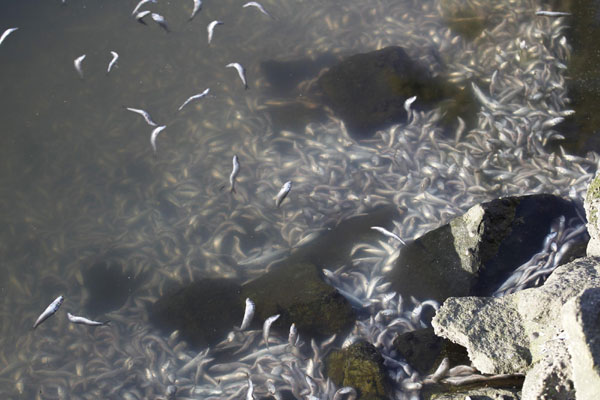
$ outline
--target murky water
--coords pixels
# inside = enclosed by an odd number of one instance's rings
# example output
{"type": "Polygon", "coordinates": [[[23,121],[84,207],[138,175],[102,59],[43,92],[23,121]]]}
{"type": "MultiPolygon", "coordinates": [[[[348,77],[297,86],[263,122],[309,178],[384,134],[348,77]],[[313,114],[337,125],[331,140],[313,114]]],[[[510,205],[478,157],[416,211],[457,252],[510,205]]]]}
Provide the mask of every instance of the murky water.
{"type": "MultiPolygon", "coordinates": [[[[479,5],[490,16],[492,28],[473,42],[456,35],[443,24],[439,1],[261,1],[274,20],[238,1],[205,1],[199,14],[188,23],[193,1],[148,3],[144,8],[164,15],[171,31],[167,33],[147,17],[143,26],[129,15],[137,2],[116,0],[21,1],[5,0],[0,5],[0,30],[19,27],[0,47],[0,72],[2,131],[0,138],[0,236],[0,394],[5,398],[156,398],[171,384],[178,386],[180,398],[229,397],[246,386],[246,377],[231,378],[232,385],[209,390],[212,375],[181,368],[196,354],[152,330],[145,311],[172,282],[184,283],[200,277],[235,277],[244,280],[260,274],[266,265],[251,260],[292,248],[306,236],[376,205],[391,203],[406,210],[394,232],[409,240],[445,222],[477,202],[503,195],[547,192],[580,198],[598,163],[596,153],[584,158],[558,154],[550,156],[541,146],[554,136],[551,120],[568,112],[563,67],[570,49],[562,40],[565,19],[535,18],[536,1],[497,1],[479,5]],[[400,44],[415,59],[470,91],[475,80],[483,93],[475,130],[444,133],[438,110],[412,113],[408,123],[382,131],[364,143],[353,141],[335,117],[291,131],[280,131],[267,112],[268,106],[310,97],[311,79],[306,79],[283,99],[260,66],[264,61],[320,60],[324,55],[338,57],[400,44]],[[88,296],[83,277],[89,267],[102,262],[117,264],[133,281],[142,276],[121,308],[96,317],[113,320],[112,325],[94,329],[69,324],[65,313],[85,314],[88,296]],[[60,293],[66,298],[62,311],[35,330],[30,329],[38,314],[60,293]],[[157,123],[168,127],[158,136],[156,155],[150,144],[151,126],[123,107],[146,109],[157,123]],[[241,166],[236,195],[227,191],[232,155],[239,155],[241,166]],[[274,205],[273,197],[288,179],[295,185],[279,210],[274,205]],[[234,69],[224,67],[234,61],[246,66],[249,88],[245,90],[234,69]],[[207,44],[206,25],[217,18],[225,23],[216,28],[212,45],[207,44]],[[210,95],[176,111],[185,99],[210,87],[210,95]],[[119,52],[118,68],[106,74],[111,51],[119,52]],[[78,75],[72,61],[84,53],[83,80],[78,75]],[[436,63],[430,49],[439,53],[446,66],[436,63]]],[[[385,242],[367,244],[380,251],[380,260],[366,259],[351,266],[371,279],[380,279],[381,273],[392,266],[397,252],[385,242]]],[[[368,293],[347,280],[345,288],[364,298],[386,295],[383,291],[368,293]]],[[[253,370],[258,394],[268,392],[259,373],[253,370]]],[[[318,378],[322,399],[333,392],[318,378]]],[[[376,334],[360,325],[354,333],[366,337],[376,334]]],[[[373,302],[373,315],[390,304],[373,302]]],[[[320,370],[318,356],[310,369],[320,370]]],[[[307,367],[298,361],[301,372],[309,374],[307,367]]]]}

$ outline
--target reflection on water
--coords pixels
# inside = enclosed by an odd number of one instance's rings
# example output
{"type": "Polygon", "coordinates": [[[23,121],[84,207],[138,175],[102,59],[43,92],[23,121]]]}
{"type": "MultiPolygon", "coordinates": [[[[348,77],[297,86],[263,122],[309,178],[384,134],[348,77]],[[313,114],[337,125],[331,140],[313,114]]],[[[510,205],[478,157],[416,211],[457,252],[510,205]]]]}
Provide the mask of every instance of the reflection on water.
{"type": "MultiPolygon", "coordinates": [[[[146,310],[168,287],[203,277],[238,277],[242,281],[262,274],[264,263],[247,263],[247,259],[265,260],[344,218],[378,205],[392,203],[407,210],[396,222],[395,234],[411,239],[459,214],[474,203],[501,195],[547,192],[580,198],[598,162],[595,153],[585,158],[547,154],[542,145],[553,137],[551,120],[567,110],[563,71],[559,66],[570,50],[555,39],[563,35],[564,20],[534,17],[536,1],[483,2],[480,7],[491,16],[490,29],[473,41],[455,34],[442,23],[439,1],[262,1],[275,20],[234,0],[205,3],[199,14],[188,23],[193,3],[160,1],[143,7],[165,16],[172,32],[167,33],[148,18],[145,26],[130,17],[136,2],[115,0],[9,1],[1,4],[0,29],[19,27],[0,47],[2,131],[0,138],[1,237],[0,394],[8,398],[149,398],[163,395],[168,385],[175,384],[182,398],[227,397],[248,386],[245,375],[214,386],[214,374],[181,367],[195,357],[177,337],[163,338],[149,325],[146,310]],[[296,102],[318,70],[302,76],[296,90],[278,89],[261,66],[277,61],[314,60],[317,66],[326,54],[335,58],[401,44],[412,57],[467,90],[477,80],[483,95],[476,129],[444,135],[438,110],[412,113],[408,123],[379,132],[373,139],[359,143],[349,138],[341,121],[330,115],[323,121],[289,125],[293,130],[276,129],[267,108],[276,101],[296,102]],[[95,329],[68,324],[66,312],[81,315],[90,294],[83,279],[88,269],[101,262],[121,266],[125,275],[137,283],[122,308],[100,316],[113,324],[95,329]],[[147,110],[158,124],[168,126],[157,138],[157,155],[150,146],[151,126],[122,106],[147,110]],[[31,325],[41,311],[59,294],[65,295],[63,310],[32,332],[31,325]],[[234,195],[227,191],[232,155],[239,155],[241,167],[234,195]],[[295,184],[279,210],[274,205],[273,197],[288,179],[295,184]],[[247,70],[249,89],[245,90],[234,70],[224,65],[239,61],[247,70]],[[185,99],[210,87],[210,95],[176,112],[185,99]],[[215,19],[222,20],[209,47],[206,26],[215,19]],[[120,53],[117,69],[106,75],[111,50],[120,53]],[[79,79],[72,60],[84,54],[83,79],[79,79]],[[432,58],[432,50],[438,52],[445,65],[432,58]],[[291,93],[298,98],[279,99],[280,93],[291,93]]],[[[398,255],[385,241],[367,244],[380,252],[380,261],[367,257],[351,266],[368,279],[379,279],[398,255]]],[[[266,394],[265,377],[252,369],[257,393],[266,394]]],[[[356,295],[376,298],[385,292],[356,288],[356,295]]],[[[353,334],[364,337],[378,333],[358,325],[353,334]]],[[[317,379],[319,393],[332,393],[322,380],[317,379]]],[[[318,356],[311,368],[315,377],[320,376],[318,356]]],[[[372,301],[374,314],[388,303],[372,301]]],[[[290,385],[280,378],[272,377],[276,387],[290,385]]],[[[305,356],[295,364],[306,374],[305,356]]]]}

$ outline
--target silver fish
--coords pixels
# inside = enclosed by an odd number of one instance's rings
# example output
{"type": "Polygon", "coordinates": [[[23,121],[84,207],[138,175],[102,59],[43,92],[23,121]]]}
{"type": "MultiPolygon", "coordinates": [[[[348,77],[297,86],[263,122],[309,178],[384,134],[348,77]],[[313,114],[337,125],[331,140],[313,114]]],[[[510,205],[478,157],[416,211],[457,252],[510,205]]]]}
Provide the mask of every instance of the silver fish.
{"type": "Polygon", "coordinates": [[[113,57],[108,66],[107,70],[107,74],[110,73],[111,70],[116,63],[119,57],[118,53],[117,53],[113,51],[110,52],[112,56],[113,57]]]}
{"type": "Polygon", "coordinates": [[[130,111],[141,115],[145,120],[148,125],[153,126],[157,126],[157,125],[151,118],[151,117],[148,112],[144,111],[146,110],[131,108],[129,107],[125,107],[126,109],[130,111]]]}
{"type": "Polygon", "coordinates": [[[546,16],[553,17],[566,16],[570,16],[571,14],[572,13],[565,12],[545,11],[541,10],[543,11],[537,11],[536,14],[538,16],[546,16]]]}
{"type": "Polygon", "coordinates": [[[74,60],[74,65],[76,70],[81,78],[83,78],[82,62],[86,57],[86,55],[84,54],[74,60]]]}
{"type": "Polygon", "coordinates": [[[189,18],[189,21],[191,21],[201,9],[202,5],[202,1],[200,0],[193,0],[194,3],[193,10],[189,18]]]}
{"type": "Polygon", "coordinates": [[[136,6],[132,12],[132,15],[135,15],[144,4],[151,2],[156,4],[157,2],[157,0],[141,0],[136,6]]]}
{"type": "Polygon", "coordinates": [[[232,160],[233,168],[229,179],[230,185],[230,191],[234,193],[235,193],[235,180],[238,174],[239,174],[240,166],[239,162],[238,157],[237,155],[234,155],[232,160]]]}
{"type": "Polygon", "coordinates": [[[10,28],[4,31],[2,35],[0,37],[0,46],[9,34],[10,35],[13,32],[19,29],[19,28],[14,27],[16,28],[10,28]]]}
{"type": "Polygon", "coordinates": [[[65,298],[61,295],[55,299],[44,311],[37,319],[33,325],[34,329],[47,319],[53,315],[55,314],[62,304],[65,298]]]}
{"type": "Polygon", "coordinates": [[[246,3],[242,6],[245,8],[250,7],[254,7],[258,8],[261,12],[271,18],[273,18],[264,8],[260,3],[253,1],[251,1],[246,3]]]}
{"type": "Polygon", "coordinates": [[[210,88],[207,88],[201,93],[194,95],[190,97],[179,107],[178,111],[180,111],[191,101],[205,97],[210,92],[210,88]]]}
{"type": "Polygon", "coordinates": [[[150,14],[151,14],[151,11],[145,10],[146,11],[142,11],[136,14],[135,14],[134,18],[140,23],[146,25],[146,22],[142,19],[145,17],[150,14]]]}
{"type": "Polygon", "coordinates": [[[280,316],[280,314],[277,314],[266,319],[263,325],[263,338],[265,342],[267,349],[269,348],[268,344],[268,340],[271,326],[280,316]]]}
{"type": "Polygon", "coordinates": [[[382,227],[377,226],[373,226],[370,228],[379,232],[400,242],[404,245],[406,245],[406,242],[397,235],[393,233],[382,227]]]}
{"type": "Polygon", "coordinates": [[[150,141],[153,149],[155,153],[157,152],[156,141],[156,139],[159,133],[167,127],[164,124],[163,126],[159,126],[154,129],[151,134],[151,138],[150,141]]]}
{"type": "Polygon", "coordinates": [[[247,379],[248,383],[248,388],[246,396],[246,400],[254,400],[255,398],[253,393],[254,391],[254,385],[249,375],[247,379]]]}
{"type": "Polygon", "coordinates": [[[275,203],[278,208],[290,191],[292,187],[292,182],[290,181],[286,181],[276,196],[275,203]]]}
{"type": "Polygon", "coordinates": [[[71,322],[77,324],[81,324],[91,326],[99,326],[107,324],[110,321],[103,322],[95,321],[84,317],[78,316],[72,315],[74,314],[67,313],[68,319],[71,322]]]}
{"type": "Polygon", "coordinates": [[[290,327],[288,338],[288,342],[291,347],[295,347],[297,343],[298,337],[298,332],[294,322],[290,327]]]}
{"type": "Polygon", "coordinates": [[[240,327],[240,330],[244,330],[248,328],[253,318],[255,310],[255,304],[250,298],[246,298],[246,303],[245,310],[242,323],[240,327]]]}
{"type": "Polygon", "coordinates": [[[231,63],[226,65],[226,67],[232,68],[236,69],[240,78],[244,85],[245,89],[248,89],[245,70],[243,66],[241,64],[237,63],[231,63]]]}
{"type": "Polygon", "coordinates": [[[208,38],[208,44],[211,44],[212,39],[214,32],[215,27],[218,25],[223,25],[224,23],[220,21],[216,20],[214,20],[207,26],[208,38]]]}
{"type": "Polygon", "coordinates": [[[157,13],[151,13],[151,16],[153,20],[167,32],[171,32],[170,31],[166,22],[165,18],[161,15],[157,13]]]}

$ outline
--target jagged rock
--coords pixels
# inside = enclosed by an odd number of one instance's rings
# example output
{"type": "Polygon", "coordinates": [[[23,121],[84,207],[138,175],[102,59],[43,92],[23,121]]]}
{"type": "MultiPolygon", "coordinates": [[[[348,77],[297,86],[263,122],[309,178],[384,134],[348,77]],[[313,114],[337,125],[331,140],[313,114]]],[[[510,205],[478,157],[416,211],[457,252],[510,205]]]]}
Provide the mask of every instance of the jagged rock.
{"type": "Polygon", "coordinates": [[[383,358],[378,351],[372,344],[365,342],[358,342],[343,350],[337,350],[330,353],[326,359],[326,376],[332,380],[338,387],[347,386],[353,387],[357,390],[359,399],[364,400],[382,400],[387,399],[390,385],[388,381],[383,362],[383,358]]]}
{"type": "Polygon", "coordinates": [[[600,393],[600,288],[585,290],[578,296],[568,301],[562,309],[562,322],[567,338],[567,347],[572,360],[573,378],[577,399],[588,400],[597,399],[600,393]]]}
{"type": "Polygon", "coordinates": [[[587,288],[600,287],[600,263],[595,258],[582,258],[558,267],[550,276],[543,286],[538,288],[528,289],[500,298],[480,298],[476,297],[450,298],[441,306],[432,322],[436,334],[447,338],[467,348],[469,356],[475,367],[482,372],[491,374],[508,373],[525,373],[531,364],[543,358],[542,349],[547,340],[551,340],[557,335],[561,328],[560,312],[563,304],[587,288]]]}
{"type": "MultiPolygon", "coordinates": [[[[394,269],[390,272],[389,276],[395,290],[407,296],[411,295],[420,298],[432,298],[441,302],[451,296],[490,295],[504,282],[513,270],[525,262],[542,249],[544,240],[549,233],[553,220],[563,215],[568,219],[577,216],[575,206],[570,202],[555,195],[538,195],[502,198],[474,206],[463,215],[409,243],[403,250],[394,269]]],[[[583,256],[581,251],[573,256],[583,256]]]]}
{"type": "Polygon", "coordinates": [[[587,249],[587,256],[600,256],[600,222],[598,218],[598,211],[600,207],[600,171],[599,171],[589,185],[587,189],[584,205],[587,221],[587,227],[590,238],[587,249]]]}

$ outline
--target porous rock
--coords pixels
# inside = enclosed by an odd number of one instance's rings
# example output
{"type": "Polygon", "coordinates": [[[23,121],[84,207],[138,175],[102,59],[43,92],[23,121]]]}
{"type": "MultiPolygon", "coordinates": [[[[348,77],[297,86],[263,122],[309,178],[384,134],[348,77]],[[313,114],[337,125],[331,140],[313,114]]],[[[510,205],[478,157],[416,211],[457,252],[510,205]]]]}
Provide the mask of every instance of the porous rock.
{"type": "Polygon", "coordinates": [[[587,256],[600,256],[600,224],[598,212],[600,208],[600,171],[597,171],[596,175],[589,185],[586,194],[584,205],[587,221],[587,229],[590,236],[587,249],[587,256]]]}

